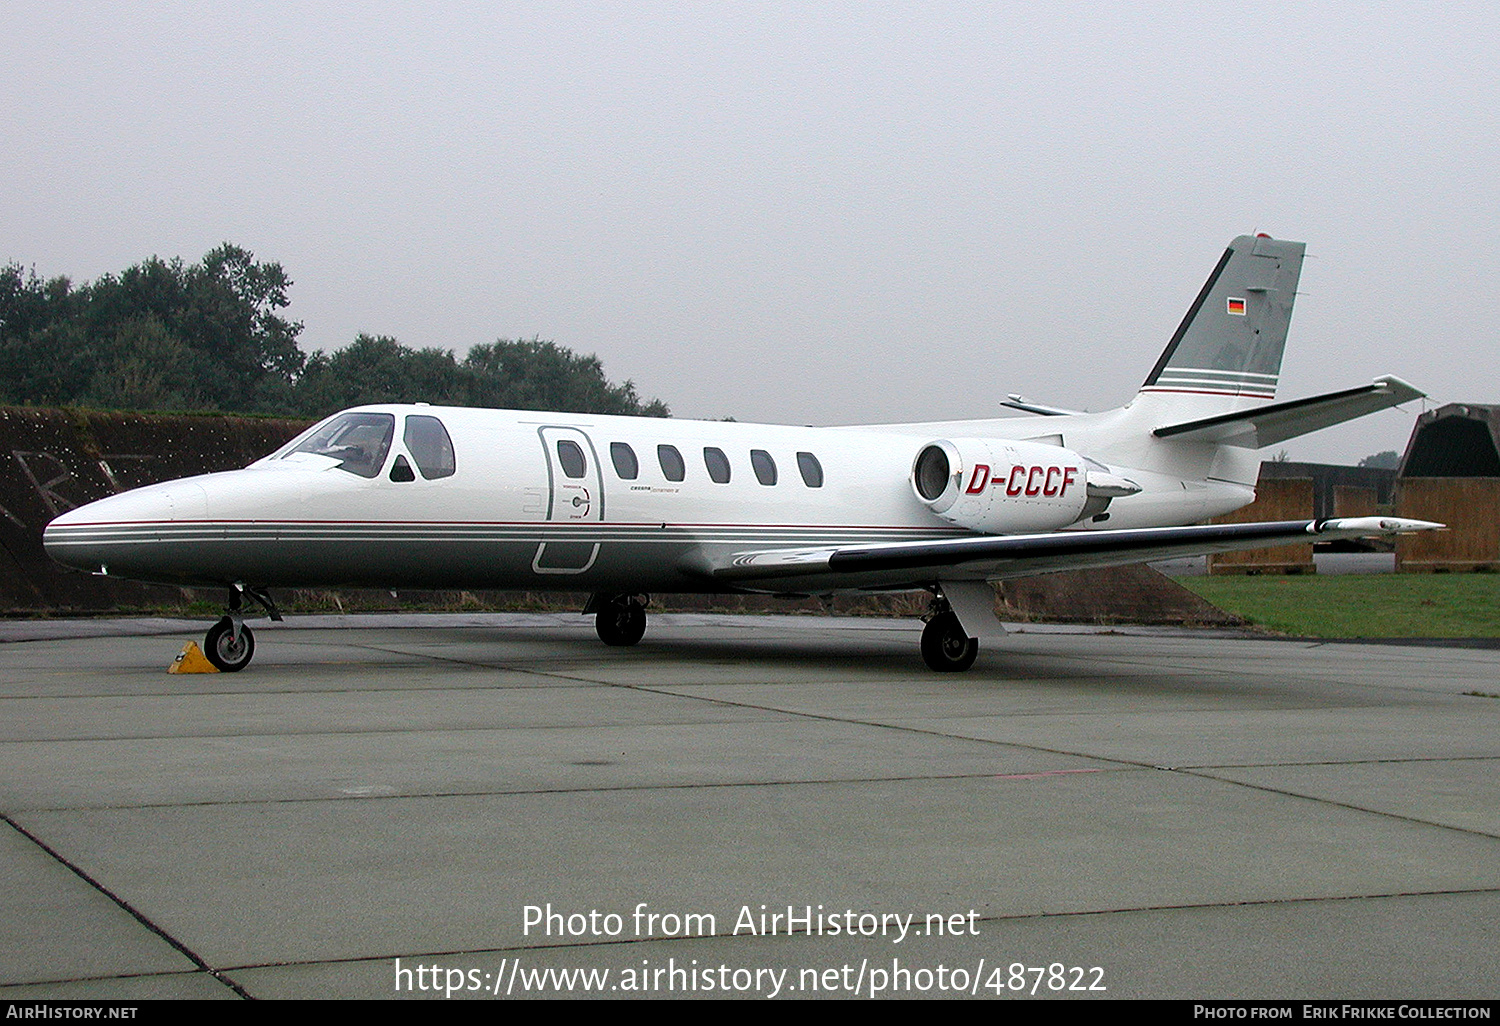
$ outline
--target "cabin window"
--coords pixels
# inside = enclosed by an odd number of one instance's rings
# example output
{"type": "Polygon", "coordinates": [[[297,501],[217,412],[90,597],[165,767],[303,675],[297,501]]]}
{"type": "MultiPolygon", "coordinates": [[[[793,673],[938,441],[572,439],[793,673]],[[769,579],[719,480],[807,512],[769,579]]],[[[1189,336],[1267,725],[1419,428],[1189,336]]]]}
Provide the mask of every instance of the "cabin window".
{"type": "Polygon", "coordinates": [[[636,480],[639,473],[639,464],[635,453],[629,444],[621,442],[611,442],[610,447],[610,454],[617,475],[624,480],[636,480]]]}
{"type": "Polygon", "coordinates": [[[681,482],[685,477],[685,463],[682,456],[675,446],[662,444],[657,447],[659,463],[664,476],[668,481],[681,482]]]}
{"type": "Polygon", "coordinates": [[[755,449],[750,452],[752,467],[759,482],[763,485],[772,486],[777,483],[777,469],[774,460],[769,453],[763,450],[755,449]]]}
{"type": "Polygon", "coordinates": [[[556,445],[559,464],[567,478],[580,479],[585,476],[587,463],[583,451],[577,443],[568,439],[560,439],[556,445]]]}
{"type": "Polygon", "coordinates": [[[703,451],[705,464],[711,479],[714,483],[724,484],[729,483],[731,476],[730,465],[726,455],[721,449],[714,447],[705,447],[703,451]]]}
{"type": "Polygon", "coordinates": [[[290,453],[309,453],[337,460],[339,469],[367,478],[373,478],[379,474],[390,448],[394,433],[395,417],[387,413],[343,413],[316,430],[290,453]]]}
{"type": "Polygon", "coordinates": [[[797,452],[797,459],[799,470],[806,486],[810,488],[818,488],[822,487],[824,480],[823,470],[816,456],[808,452],[797,452]]]}
{"type": "Polygon", "coordinates": [[[406,421],[403,438],[406,447],[423,478],[429,480],[452,476],[456,468],[454,449],[450,438],[442,422],[436,417],[425,415],[408,415],[406,421]]]}

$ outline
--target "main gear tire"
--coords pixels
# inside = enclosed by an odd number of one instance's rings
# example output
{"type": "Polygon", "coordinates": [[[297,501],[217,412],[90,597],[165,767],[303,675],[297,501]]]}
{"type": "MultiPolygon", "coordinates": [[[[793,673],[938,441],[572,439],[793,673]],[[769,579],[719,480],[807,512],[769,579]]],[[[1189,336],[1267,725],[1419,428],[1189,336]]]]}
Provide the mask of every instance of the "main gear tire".
{"type": "Polygon", "coordinates": [[[921,641],[922,656],[928,667],[938,672],[960,672],[968,669],[975,661],[979,648],[979,640],[968,636],[956,615],[950,611],[933,616],[924,629],[921,641]]]}
{"type": "Polygon", "coordinates": [[[596,633],[605,644],[620,647],[633,646],[641,640],[646,630],[647,619],[644,605],[636,599],[620,597],[606,602],[596,615],[596,633]]]}

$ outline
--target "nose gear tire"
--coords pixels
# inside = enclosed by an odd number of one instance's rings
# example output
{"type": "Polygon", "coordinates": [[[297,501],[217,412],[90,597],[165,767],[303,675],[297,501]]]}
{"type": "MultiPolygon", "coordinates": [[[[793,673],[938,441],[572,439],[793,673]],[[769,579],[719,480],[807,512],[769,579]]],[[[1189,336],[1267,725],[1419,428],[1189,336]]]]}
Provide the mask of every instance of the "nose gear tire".
{"type": "Polygon", "coordinates": [[[236,639],[230,617],[224,617],[209,630],[205,638],[204,651],[209,661],[222,672],[237,672],[249,664],[253,656],[255,647],[254,636],[250,629],[242,625],[236,639]]]}

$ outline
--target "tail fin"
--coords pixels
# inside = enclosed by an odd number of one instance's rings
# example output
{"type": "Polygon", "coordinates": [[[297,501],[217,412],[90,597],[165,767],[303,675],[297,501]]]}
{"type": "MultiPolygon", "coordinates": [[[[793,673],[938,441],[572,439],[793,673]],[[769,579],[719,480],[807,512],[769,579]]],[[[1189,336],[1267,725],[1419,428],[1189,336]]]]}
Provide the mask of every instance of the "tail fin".
{"type": "Polygon", "coordinates": [[[1142,387],[1141,392],[1165,392],[1255,400],[1274,400],[1305,247],[1303,243],[1282,241],[1261,235],[1237,237],[1224,253],[1142,387]]]}
{"type": "MultiPolygon", "coordinates": [[[[1382,377],[1369,384],[1285,402],[1273,402],[1305,248],[1303,243],[1281,241],[1260,235],[1239,237],[1231,243],[1141,389],[1141,393],[1165,393],[1139,405],[1147,417],[1160,418],[1151,433],[1154,437],[1255,450],[1420,397],[1424,394],[1399,378],[1382,377]]],[[[1254,482],[1253,468],[1247,462],[1244,478],[1234,478],[1224,466],[1216,472],[1226,479],[1254,482]]]]}

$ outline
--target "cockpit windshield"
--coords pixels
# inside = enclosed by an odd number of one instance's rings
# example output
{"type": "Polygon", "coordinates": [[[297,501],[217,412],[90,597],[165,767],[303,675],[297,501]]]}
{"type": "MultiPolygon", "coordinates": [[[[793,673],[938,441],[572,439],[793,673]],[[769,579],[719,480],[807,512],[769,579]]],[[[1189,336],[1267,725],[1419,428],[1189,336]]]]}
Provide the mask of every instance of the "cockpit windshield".
{"type": "Polygon", "coordinates": [[[281,456],[306,452],[339,460],[338,468],[370,479],[379,474],[390,448],[394,432],[395,418],[392,414],[351,412],[339,415],[317,429],[303,441],[281,456]]]}

